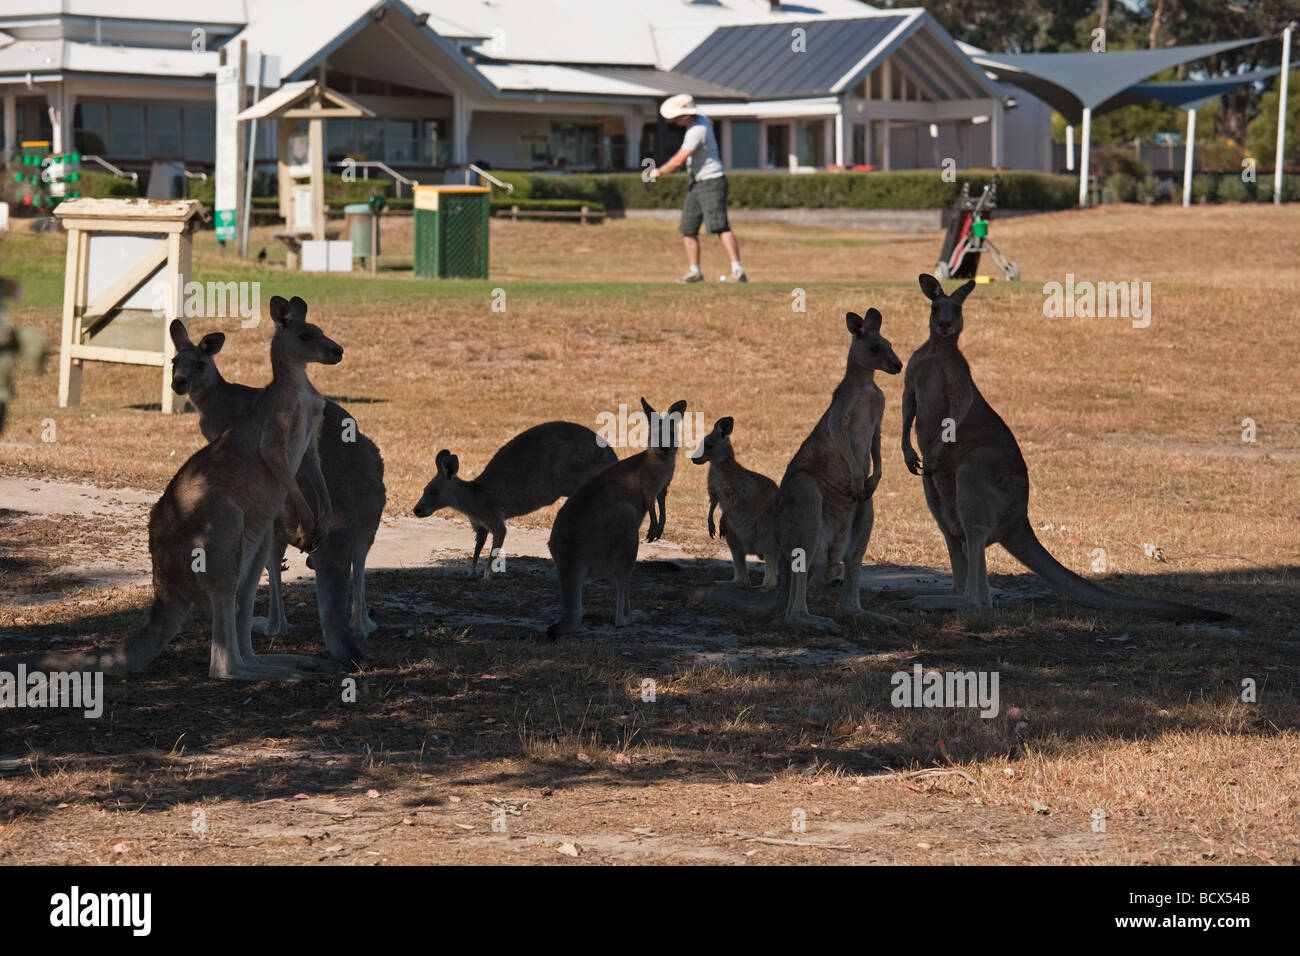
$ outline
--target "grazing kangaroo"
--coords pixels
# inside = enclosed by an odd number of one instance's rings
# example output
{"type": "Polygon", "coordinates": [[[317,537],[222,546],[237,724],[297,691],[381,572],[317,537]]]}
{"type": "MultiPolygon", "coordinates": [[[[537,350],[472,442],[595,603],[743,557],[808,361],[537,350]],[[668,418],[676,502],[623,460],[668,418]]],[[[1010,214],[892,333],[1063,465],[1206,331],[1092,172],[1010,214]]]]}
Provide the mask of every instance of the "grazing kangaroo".
{"type": "Polygon", "coordinates": [[[729,416],[718,420],[690,459],[696,464],[709,464],[707,483],[709,499],[708,529],[711,539],[717,532],[713,512],[721,504],[721,532],[731,551],[734,573],[730,580],[716,582],[750,586],[746,560],[747,554],[755,554],[764,560],[764,575],[759,591],[776,587],[779,546],[777,541],[775,511],[779,486],[768,477],[742,467],[736,460],[730,439],[735,421],[729,416]]]}
{"type": "Polygon", "coordinates": [[[492,558],[499,553],[506,535],[505,520],[532,512],[549,505],[561,497],[570,497],[596,474],[618,461],[616,453],[590,429],[571,422],[553,421],[533,426],[513,438],[497,451],[478,477],[467,482],[459,477],[459,458],[444,448],[436,457],[436,473],[412,511],[418,517],[424,518],[447,506],[467,516],[475,533],[475,545],[469,573],[473,576],[486,538],[491,533],[492,543],[484,573],[484,581],[492,579],[492,558]]]}
{"type": "Polygon", "coordinates": [[[1148,614],[1177,621],[1220,620],[1228,615],[1180,604],[1128,596],[1101,588],[1066,569],[1039,543],[1027,516],[1029,485],[1026,465],[1013,433],[978,391],[957,341],[963,328],[962,303],[976,285],[972,279],[947,296],[936,279],[924,273],[918,277],[921,290],[931,302],[928,340],[908,359],[902,404],[902,451],[910,473],[922,476],[926,501],[946,541],[953,575],[951,592],[919,594],[908,603],[922,609],[990,608],[991,602],[985,552],[989,544],[1000,543],[1010,554],[1065,596],[1090,607],[1148,614]],[[914,422],[923,457],[918,455],[909,437],[914,422]]]}
{"type": "Polygon", "coordinates": [[[314,550],[329,519],[328,493],[314,463],[323,401],[306,382],[307,363],[338,364],[344,351],[315,325],[305,322],[306,303],[296,297],[290,303],[275,295],[268,307],[277,328],[271,344],[272,382],[258,393],[247,415],[213,442],[198,450],[180,469],[150,513],[149,534],[155,594],[146,625],[114,648],[100,652],[53,652],[37,656],[41,670],[99,669],[107,673],[138,672],[151,663],[178,632],[193,605],[208,604],[212,619],[210,677],[240,680],[299,679],[320,661],[299,655],[252,653],[250,626],[257,585],[270,548],[273,526],[290,498],[298,526],[293,543],[307,551],[314,550]],[[298,486],[295,474],[304,467],[321,508],[313,514],[298,486]]]}
{"type": "Polygon", "coordinates": [[[666,492],[674,473],[686,401],[675,402],[664,417],[659,415],[642,397],[641,405],[650,423],[650,448],[605,468],[569,497],[558,513],[548,543],[559,577],[562,617],[548,628],[547,635],[551,640],[578,630],[583,618],[583,588],[589,575],[612,574],[616,587],[615,627],[622,627],[645,616],[630,609],[629,582],[638,552],[640,526],[648,511],[651,519],[645,540],[653,541],[662,536],[666,522],[666,492]]]}
{"type": "Polygon", "coordinates": [[[833,393],[832,402],[790,462],[780,484],[775,509],[778,548],[778,581],[786,585],[760,597],[725,585],[685,593],[690,600],[711,599],[748,612],[777,611],[783,593],[786,605],[781,623],[838,632],[840,626],[831,619],[811,614],[806,603],[808,574],[824,575],[838,564],[844,564],[837,613],[898,627],[896,619],[861,608],[860,575],[874,520],[873,494],[881,475],[880,431],[885,395],[875,383],[875,371],[897,374],[903,367],[887,339],[880,334],[882,316],[874,307],[863,316],[847,312],[846,325],[851,337],[845,375],[833,393]]]}
{"type": "MultiPolygon", "coordinates": [[[[308,564],[315,572],[319,618],[326,646],[334,659],[351,666],[360,665],[366,657],[355,642],[369,636],[376,627],[370,619],[365,598],[365,563],[386,503],[382,458],[373,442],[357,430],[355,420],[339,404],[325,399],[319,444],[319,458],[333,512],[316,551],[308,557],[308,564]]],[[[182,322],[174,319],[169,330],[177,352],[173,361],[172,389],[187,396],[199,411],[201,432],[210,443],[246,416],[261,390],[224,380],[214,360],[226,340],[223,333],[209,333],[196,344],[191,341],[182,322]]],[[[281,569],[289,540],[284,521],[278,521],[268,558],[269,608],[267,619],[253,619],[255,629],[260,622],[268,635],[282,635],[289,631],[282,597],[281,569]]],[[[310,487],[304,468],[298,475],[299,488],[310,487]]]]}

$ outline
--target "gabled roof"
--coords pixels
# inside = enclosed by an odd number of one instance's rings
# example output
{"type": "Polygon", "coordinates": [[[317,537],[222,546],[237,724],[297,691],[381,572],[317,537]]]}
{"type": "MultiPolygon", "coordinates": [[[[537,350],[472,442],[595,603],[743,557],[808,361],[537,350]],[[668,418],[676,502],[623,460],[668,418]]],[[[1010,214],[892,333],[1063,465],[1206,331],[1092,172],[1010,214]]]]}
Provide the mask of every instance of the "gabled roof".
{"type": "Polygon", "coordinates": [[[994,95],[988,81],[929,14],[919,8],[838,20],[816,20],[720,27],[674,67],[674,71],[744,92],[754,98],[795,98],[840,93],[850,89],[893,54],[935,98],[979,98],[994,95]],[[794,34],[795,27],[804,30],[802,38],[794,34]]]}
{"type": "MultiPolygon", "coordinates": [[[[316,80],[303,80],[284,84],[277,90],[238,114],[237,119],[241,121],[277,117],[291,110],[305,106],[317,86],[316,80]]],[[[327,109],[344,111],[355,117],[374,117],[373,111],[356,103],[347,97],[329,88],[322,88],[321,97],[327,109]]]]}

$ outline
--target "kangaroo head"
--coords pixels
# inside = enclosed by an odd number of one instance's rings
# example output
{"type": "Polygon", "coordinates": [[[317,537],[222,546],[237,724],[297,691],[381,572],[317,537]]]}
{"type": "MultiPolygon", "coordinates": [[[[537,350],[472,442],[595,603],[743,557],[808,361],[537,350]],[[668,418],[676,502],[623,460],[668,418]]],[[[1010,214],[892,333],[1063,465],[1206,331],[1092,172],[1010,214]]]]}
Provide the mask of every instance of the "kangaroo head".
{"type": "Polygon", "coordinates": [[[287,360],[303,364],[316,363],[331,365],[340,363],[344,355],[342,347],[326,336],[320,327],[306,321],[307,303],[297,295],[288,301],[279,296],[273,296],[269,303],[269,311],[275,325],[275,331],[272,348],[287,360]]]}
{"type": "Polygon", "coordinates": [[[650,431],[648,450],[658,455],[674,459],[682,441],[682,424],[686,408],[686,402],[682,400],[673,404],[665,414],[657,413],[642,396],[641,401],[642,409],[648,420],[650,431]]]}
{"type": "Polygon", "coordinates": [[[457,486],[462,482],[458,477],[459,462],[458,457],[445,448],[436,455],[436,473],[432,480],[425,486],[421,497],[412,511],[418,517],[427,517],[442,508],[452,504],[457,486]]]}
{"type": "Polygon", "coordinates": [[[212,359],[222,348],[225,338],[224,333],[216,332],[207,334],[196,344],[191,341],[183,322],[177,319],[170,324],[169,333],[176,350],[172,363],[172,388],[178,394],[201,394],[220,381],[221,377],[212,359]]]}
{"type": "Polygon", "coordinates": [[[921,290],[931,301],[931,308],[929,326],[932,338],[944,339],[950,337],[954,339],[961,333],[963,326],[962,303],[976,285],[975,280],[969,280],[958,288],[950,295],[945,295],[939,281],[926,272],[918,277],[921,290]]]}
{"type": "Polygon", "coordinates": [[[718,420],[711,431],[699,444],[689,457],[696,464],[726,460],[735,456],[729,439],[734,426],[734,418],[727,416],[718,420]]]}
{"type": "Polygon", "coordinates": [[[870,308],[864,317],[852,312],[846,313],[846,325],[853,338],[849,353],[849,366],[862,369],[883,371],[889,374],[896,374],[901,371],[903,366],[888,340],[880,334],[882,315],[876,308],[870,308]]]}

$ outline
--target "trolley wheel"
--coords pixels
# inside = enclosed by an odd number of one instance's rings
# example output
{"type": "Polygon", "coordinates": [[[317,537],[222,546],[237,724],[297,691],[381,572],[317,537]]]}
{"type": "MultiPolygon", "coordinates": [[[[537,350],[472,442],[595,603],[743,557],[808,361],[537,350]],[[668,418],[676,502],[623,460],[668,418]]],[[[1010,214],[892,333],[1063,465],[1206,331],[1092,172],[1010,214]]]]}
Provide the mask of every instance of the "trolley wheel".
{"type": "Polygon", "coordinates": [[[1008,281],[1018,281],[1020,276],[1019,264],[1013,261],[1008,263],[1004,270],[1005,276],[1008,281]]]}
{"type": "Polygon", "coordinates": [[[945,260],[937,264],[934,270],[934,274],[936,278],[942,281],[952,278],[948,264],[945,260]]]}

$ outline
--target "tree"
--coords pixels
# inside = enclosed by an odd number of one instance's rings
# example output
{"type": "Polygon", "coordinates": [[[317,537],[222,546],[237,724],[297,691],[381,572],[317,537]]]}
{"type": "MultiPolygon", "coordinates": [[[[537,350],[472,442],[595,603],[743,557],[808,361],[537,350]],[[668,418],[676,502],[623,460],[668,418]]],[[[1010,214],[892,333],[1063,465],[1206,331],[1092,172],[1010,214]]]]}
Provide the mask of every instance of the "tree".
{"type": "MultiPolygon", "coordinates": [[[[1271,169],[1275,166],[1278,109],[1280,97],[1279,84],[1275,81],[1273,87],[1260,97],[1259,113],[1247,126],[1247,141],[1250,154],[1257,159],[1260,167],[1271,169]]],[[[1284,146],[1284,165],[1295,164],[1300,156],[1300,70],[1290,72],[1289,82],[1285,141],[1284,146]]]]}

